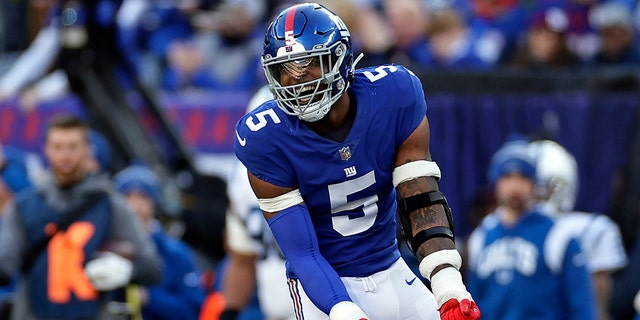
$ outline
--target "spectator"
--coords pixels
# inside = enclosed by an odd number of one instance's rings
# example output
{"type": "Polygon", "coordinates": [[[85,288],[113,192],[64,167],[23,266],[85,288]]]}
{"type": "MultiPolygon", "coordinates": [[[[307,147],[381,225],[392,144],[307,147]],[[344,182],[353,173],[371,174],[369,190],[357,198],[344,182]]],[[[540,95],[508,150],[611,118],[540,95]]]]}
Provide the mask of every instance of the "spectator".
{"type": "MultiPolygon", "coordinates": [[[[22,152],[12,147],[4,146],[0,141],[0,226],[2,223],[2,213],[6,205],[13,199],[15,194],[30,187],[32,183],[28,177],[24,156],[22,152]]],[[[0,286],[0,320],[4,314],[10,312],[12,307],[13,295],[15,287],[16,277],[8,284],[4,286],[0,286]]]]}
{"type": "Polygon", "coordinates": [[[51,5],[51,1],[32,0],[28,1],[6,1],[0,2],[0,30],[3,30],[0,34],[0,75],[6,71],[23,50],[27,48],[44,22],[48,9],[51,5]]]}
{"type": "Polygon", "coordinates": [[[101,0],[99,1],[55,1],[51,6],[48,20],[28,48],[17,59],[8,71],[0,79],[0,101],[19,96],[21,107],[28,111],[36,107],[40,101],[55,99],[69,92],[70,83],[68,66],[82,63],[103,65],[113,63],[121,76],[120,80],[124,80],[130,85],[134,80],[137,55],[137,46],[129,36],[135,28],[135,22],[145,6],[131,6],[130,4],[139,0],[101,0]],[[91,54],[84,53],[82,60],[77,53],[82,51],[91,47],[91,54]],[[124,18],[125,13],[130,17],[124,18]]]}
{"type": "Polygon", "coordinates": [[[529,146],[536,160],[537,181],[535,191],[543,212],[550,214],[553,218],[558,219],[556,228],[563,228],[579,241],[587,260],[587,268],[591,275],[593,287],[597,298],[597,305],[598,319],[605,320],[611,319],[609,312],[610,301],[613,287],[612,275],[627,265],[627,257],[619,228],[616,223],[606,215],[573,211],[579,186],[578,167],[575,158],[564,148],[555,142],[547,140],[530,142],[529,146]]]}
{"type": "Polygon", "coordinates": [[[527,17],[530,13],[530,8],[524,2],[511,0],[499,0],[495,1],[477,0],[470,0],[464,5],[459,5],[460,12],[469,12],[465,17],[473,34],[480,34],[486,30],[489,34],[496,33],[501,42],[503,42],[503,51],[499,61],[506,64],[510,58],[515,52],[520,35],[527,29],[527,17]]]}
{"type": "Polygon", "coordinates": [[[200,1],[184,0],[176,1],[153,1],[148,3],[149,7],[143,10],[138,22],[138,35],[136,40],[142,49],[141,56],[141,60],[140,75],[142,82],[153,88],[158,88],[161,84],[163,74],[167,64],[168,51],[172,43],[186,41],[192,37],[195,31],[190,21],[193,14],[197,11],[200,1]]]}
{"type": "Polygon", "coordinates": [[[598,32],[601,42],[600,47],[593,59],[591,64],[598,65],[637,65],[640,61],[640,43],[634,30],[632,14],[631,10],[623,4],[615,1],[607,1],[593,7],[590,12],[589,17],[590,24],[598,32]]]}
{"type": "Polygon", "coordinates": [[[578,65],[579,59],[569,50],[566,37],[566,33],[569,27],[569,20],[564,10],[557,7],[551,7],[537,12],[532,15],[529,25],[525,32],[523,41],[520,43],[515,56],[511,63],[518,68],[529,69],[537,69],[560,68],[569,67],[578,65]]]}
{"type": "Polygon", "coordinates": [[[640,270],[640,238],[636,238],[636,240],[628,252],[628,265],[614,275],[614,279],[613,290],[611,298],[610,311],[613,319],[631,319],[638,313],[637,304],[634,300],[640,290],[640,277],[638,277],[638,270],[640,270]]]}
{"type": "Polygon", "coordinates": [[[432,67],[479,69],[485,69],[495,65],[501,57],[505,39],[503,37],[501,33],[491,29],[471,29],[458,11],[452,8],[449,8],[433,13],[428,31],[429,41],[428,47],[433,58],[432,67]]]}
{"type": "Polygon", "coordinates": [[[88,171],[94,173],[101,173],[99,172],[109,173],[111,166],[112,154],[112,150],[109,142],[102,134],[92,129],[89,133],[90,150],[90,154],[86,163],[88,171]]]}
{"type": "Polygon", "coordinates": [[[594,297],[589,277],[578,242],[569,235],[560,231],[554,224],[553,220],[535,209],[534,200],[535,163],[529,152],[526,141],[507,142],[492,158],[488,172],[489,181],[494,185],[498,207],[472,232],[468,244],[469,261],[468,286],[486,318],[494,320],[509,319],[539,319],[595,319],[594,297]]]}
{"type": "Polygon", "coordinates": [[[264,0],[255,1],[239,0],[226,0],[213,10],[208,10],[195,14],[191,20],[197,31],[189,41],[175,41],[169,45],[167,53],[168,66],[162,81],[162,89],[174,91],[192,89],[225,90],[254,90],[263,84],[262,70],[259,57],[262,41],[263,22],[266,14],[266,4],[264,0]]]}
{"type": "MultiPolygon", "coordinates": [[[[354,4],[357,14],[350,25],[348,20],[344,21],[353,33],[354,37],[354,48],[359,48],[363,53],[362,66],[370,66],[384,64],[390,62],[389,54],[394,42],[394,34],[386,17],[385,17],[380,4],[376,0],[370,1],[366,0],[362,1],[356,0],[354,4]]],[[[336,14],[341,14],[341,12],[336,12],[336,14]]]]}
{"type": "Polygon", "coordinates": [[[389,58],[392,62],[409,66],[424,67],[430,64],[432,60],[427,47],[427,35],[426,33],[429,21],[428,13],[423,6],[421,0],[405,0],[395,1],[383,0],[385,18],[388,23],[392,33],[393,39],[392,47],[390,49],[389,58]]]}
{"type": "MultiPolygon", "coordinates": [[[[245,167],[238,161],[228,180],[228,192],[230,204],[226,217],[226,239],[228,255],[228,264],[226,268],[222,291],[226,301],[225,308],[220,320],[235,320],[248,305],[256,287],[260,306],[266,320],[295,320],[294,308],[289,296],[284,258],[259,208],[258,201],[253,195],[247,176],[245,167]]],[[[265,86],[256,93],[248,104],[247,111],[251,111],[264,102],[274,98],[267,86],[265,86]]]]}
{"type": "Polygon", "coordinates": [[[110,181],[104,176],[87,174],[85,163],[89,153],[88,128],[84,122],[73,116],[60,115],[50,121],[46,130],[44,153],[50,165],[50,178],[45,184],[20,193],[5,209],[0,231],[0,284],[6,284],[16,272],[21,271],[21,276],[16,289],[15,305],[12,319],[103,318],[109,315],[110,291],[133,283],[149,285],[161,280],[161,262],[157,254],[155,246],[142,227],[139,219],[129,210],[123,197],[113,192],[110,181]],[[117,243],[126,244],[132,250],[115,252],[106,249],[117,243]]]}
{"type": "Polygon", "coordinates": [[[25,162],[25,154],[17,148],[3,145],[0,140],[0,213],[6,204],[12,199],[14,194],[31,186],[32,183],[29,177],[27,166],[25,162]]]}
{"type": "Polygon", "coordinates": [[[164,264],[163,280],[157,285],[134,287],[138,294],[142,313],[142,318],[146,320],[169,320],[174,319],[197,320],[205,295],[205,290],[200,285],[200,271],[196,264],[194,255],[189,246],[167,234],[155,218],[157,214],[156,209],[160,195],[158,180],[154,173],[148,168],[138,165],[134,165],[126,168],[114,176],[115,181],[118,191],[124,194],[130,207],[140,218],[146,230],[150,233],[164,264]]]}

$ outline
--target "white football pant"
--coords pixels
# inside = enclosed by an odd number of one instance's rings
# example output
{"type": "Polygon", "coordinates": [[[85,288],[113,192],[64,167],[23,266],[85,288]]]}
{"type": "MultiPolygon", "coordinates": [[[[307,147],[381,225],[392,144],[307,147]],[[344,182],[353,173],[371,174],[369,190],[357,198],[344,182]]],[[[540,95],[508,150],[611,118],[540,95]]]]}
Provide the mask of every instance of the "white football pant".
{"type": "MultiPolygon", "coordinates": [[[[401,257],[389,269],[378,272],[368,277],[341,277],[342,281],[345,285],[350,297],[368,316],[370,320],[439,320],[440,318],[435,299],[433,295],[407,265],[401,257]]],[[[298,279],[289,279],[289,289],[295,305],[297,306],[298,320],[329,320],[329,316],[318,309],[306,295],[298,279]]]]}

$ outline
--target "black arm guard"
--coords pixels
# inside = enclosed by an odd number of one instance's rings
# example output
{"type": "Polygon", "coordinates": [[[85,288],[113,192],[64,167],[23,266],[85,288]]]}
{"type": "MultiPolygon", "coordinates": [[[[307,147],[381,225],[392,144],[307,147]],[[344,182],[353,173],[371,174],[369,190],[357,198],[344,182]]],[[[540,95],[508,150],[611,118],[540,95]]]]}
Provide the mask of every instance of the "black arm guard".
{"type": "Polygon", "coordinates": [[[453,221],[452,212],[444,195],[439,191],[433,191],[425,193],[419,194],[406,198],[397,198],[398,208],[398,213],[400,218],[402,229],[401,229],[403,237],[411,251],[415,254],[421,244],[435,237],[445,237],[455,241],[453,230],[453,221]],[[411,224],[409,220],[409,214],[418,209],[430,206],[437,204],[441,204],[444,208],[445,213],[450,227],[434,227],[418,232],[415,236],[411,237],[412,231],[411,224]]]}

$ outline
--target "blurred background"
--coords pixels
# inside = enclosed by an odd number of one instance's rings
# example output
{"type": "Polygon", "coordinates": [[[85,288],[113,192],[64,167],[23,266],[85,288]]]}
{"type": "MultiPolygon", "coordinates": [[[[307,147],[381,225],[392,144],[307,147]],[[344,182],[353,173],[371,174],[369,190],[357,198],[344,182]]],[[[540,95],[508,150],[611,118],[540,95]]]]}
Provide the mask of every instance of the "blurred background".
{"type": "MultiPolygon", "coordinates": [[[[577,159],[581,184],[575,209],[606,214],[619,224],[627,250],[631,250],[640,228],[640,4],[635,0],[321,0],[323,4],[341,16],[351,30],[354,50],[365,54],[358,67],[390,63],[407,65],[423,80],[431,128],[431,153],[444,172],[441,187],[454,212],[457,237],[466,237],[493,205],[485,173],[492,155],[512,133],[554,140],[566,147],[577,159]]],[[[171,233],[189,243],[213,264],[225,256],[222,237],[226,205],[225,183],[234,157],[232,148],[235,122],[244,114],[248,100],[266,81],[259,61],[266,23],[284,7],[296,1],[255,0],[0,0],[0,142],[22,149],[32,158],[30,171],[35,176],[48,165],[41,160],[45,123],[55,114],[66,112],[83,116],[105,139],[110,151],[105,159],[105,170],[114,174],[135,161],[146,162],[162,180],[162,215],[171,233]]]]}

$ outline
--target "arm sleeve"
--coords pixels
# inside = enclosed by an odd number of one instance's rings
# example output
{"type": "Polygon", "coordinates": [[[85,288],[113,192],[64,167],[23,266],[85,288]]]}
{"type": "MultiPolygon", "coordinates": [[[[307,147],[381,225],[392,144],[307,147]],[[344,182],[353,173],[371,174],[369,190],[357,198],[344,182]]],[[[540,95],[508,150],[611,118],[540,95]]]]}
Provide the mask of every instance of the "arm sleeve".
{"type": "Polygon", "coordinates": [[[0,80],[0,91],[10,95],[14,95],[29,83],[44,75],[47,71],[50,65],[52,65],[60,50],[61,46],[59,31],[56,26],[49,26],[44,28],[40,31],[30,47],[24,52],[20,56],[10,69],[3,76],[0,80]]]}
{"type": "Polygon", "coordinates": [[[51,73],[45,77],[41,79],[35,84],[35,88],[37,92],[39,100],[52,100],[61,97],[69,92],[69,84],[67,76],[64,71],[59,69],[51,73]]]}
{"type": "Polygon", "coordinates": [[[145,230],[140,220],[128,207],[124,198],[117,194],[112,196],[112,213],[111,240],[126,241],[130,241],[136,249],[136,253],[134,261],[134,273],[131,282],[136,284],[147,285],[155,284],[160,282],[162,278],[162,262],[157,252],[157,248],[151,238],[150,233],[145,230]]]}
{"type": "Polygon", "coordinates": [[[279,245],[287,259],[290,269],[301,282],[306,293],[314,304],[327,315],[335,304],[342,301],[351,301],[345,287],[337,273],[320,253],[316,235],[307,207],[303,205],[296,205],[282,211],[269,220],[269,225],[279,245]]]}

